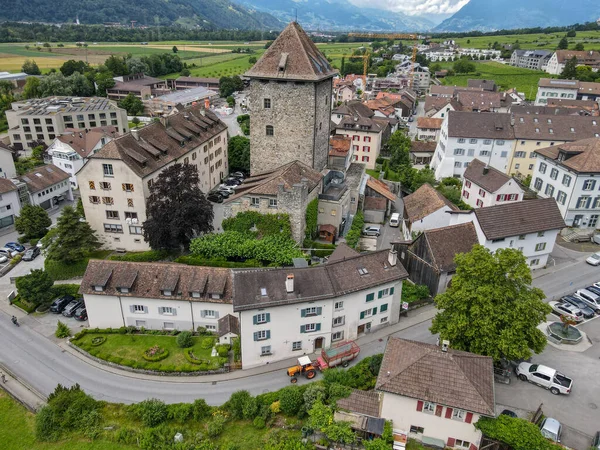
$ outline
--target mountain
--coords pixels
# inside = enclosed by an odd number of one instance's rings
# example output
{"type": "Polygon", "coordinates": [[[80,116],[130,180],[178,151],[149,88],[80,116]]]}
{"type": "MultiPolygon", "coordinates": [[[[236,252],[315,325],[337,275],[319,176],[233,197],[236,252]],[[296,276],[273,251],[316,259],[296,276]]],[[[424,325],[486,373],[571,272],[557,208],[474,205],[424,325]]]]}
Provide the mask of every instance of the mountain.
{"type": "Polygon", "coordinates": [[[219,28],[236,29],[282,29],[285,24],[269,14],[248,9],[227,0],[143,0],[130,2],[121,0],[11,0],[2,5],[2,20],[12,21],[60,23],[73,23],[78,19],[81,24],[101,24],[107,22],[129,23],[136,20],[138,25],[166,25],[179,24],[187,26],[198,26],[209,29],[219,28]]]}
{"type": "Polygon", "coordinates": [[[305,29],[318,30],[360,30],[409,32],[414,31],[425,31],[434,27],[434,23],[424,18],[411,16],[400,13],[395,13],[390,11],[371,8],[360,8],[344,0],[235,0],[250,9],[268,13],[285,22],[289,22],[295,18],[297,8],[298,21],[305,29]]]}
{"type": "Polygon", "coordinates": [[[476,30],[489,31],[507,29],[561,26],[594,21],[600,17],[600,2],[596,0],[578,0],[574,1],[556,0],[472,0],[451,17],[432,29],[436,32],[459,32],[476,30]]]}

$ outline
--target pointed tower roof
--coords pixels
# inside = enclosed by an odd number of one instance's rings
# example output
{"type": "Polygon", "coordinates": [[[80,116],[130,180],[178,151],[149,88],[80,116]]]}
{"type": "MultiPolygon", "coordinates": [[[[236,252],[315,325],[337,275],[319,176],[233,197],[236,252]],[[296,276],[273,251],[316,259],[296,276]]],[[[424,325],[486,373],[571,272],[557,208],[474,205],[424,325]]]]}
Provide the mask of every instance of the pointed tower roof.
{"type": "Polygon", "coordinates": [[[337,73],[298,23],[292,21],[280,34],[257,62],[244,76],[252,78],[264,78],[297,81],[318,81],[332,77],[337,73]]]}

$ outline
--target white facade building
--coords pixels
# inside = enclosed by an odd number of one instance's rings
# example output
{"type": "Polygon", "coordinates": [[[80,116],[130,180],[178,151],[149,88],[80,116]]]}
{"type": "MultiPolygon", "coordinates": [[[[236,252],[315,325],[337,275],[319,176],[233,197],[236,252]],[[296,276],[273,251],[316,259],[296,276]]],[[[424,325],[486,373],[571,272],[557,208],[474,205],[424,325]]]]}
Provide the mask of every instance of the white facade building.
{"type": "Polygon", "coordinates": [[[461,200],[474,208],[486,207],[523,200],[524,191],[517,182],[516,180],[476,159],[474,159],[469,165],[464,174],[461,200]]]}
{"type": "Polygon", "coordinates": [[[14,224],[15,217],[19,215],[20,211],[20,202],[18,188],[10,179],[0,178],[0,229],[1,229],[14,224]]]}
{"type": "Polygon", "coordinates": [[[17,178],[27,186],[27,195],[19,195],[22,203],[27,202],[41,207],[45,209],[49,209],[57,204],[59,200],[59,196],[63,196],[65,200],[73,201],[73,196],[71,186],[69,179],[69,174],[54,165],[48,164],[37,168],[17,178]]]}
{"type": "Polygon", "coordinates": [[[408,241],[413,239],[411,234],[422,232],[428,230],[440,228],[450,225],[451,215],[448,213],[459,209],[429,184],[425,183],[413,193],[403,198],[404,206],[402,228],[402,232],[404,239],[408,241]]]}
{"type": "Polygon", "coordinates": [[[502,172],[506,173],[510,165],[515,141],[510,114],[498,113],[481,113],[450,111],[442,124],[439,141],[431,165],[437,180],[447,177],[457,176],[462,177],[468,165],[473,159],[477,158],[502,172]]]}
{"type": "Polygon", "coordinates": [[[12,152],[7,148],[0,144],[0,178],[9,178],[7,179],[15,178],[17,174],[12,152]]]}
{"type": "Polygon", "coordinates": [[[535,101],[535,105],[544,106],[548,103],[548,98],[569,99],[576,100],[579,89],[579,81],[575,80],[549,79],[547,78],[541,78],[538,83],[538,89],[535,101]]]}
{"type": "Polygon", "coordinates": [[[532,179],[531,187],[540,197],[556,199],[561,214],[567,226],[597,229],[600,225],[600,200],[598,175],[600,171],[600,166],[597,162],[600,157],[600,138],[592,138],[558,145],[541,149],[536,151],[537,157],[532,179]]]}
{"type": "Polygon", "coordinates": [[[531,269],[544,268],[555,244],[556,237],[565,224],[554,199],[536,199],[517,202],[513,202],[495,206],[479,208],[469,212],[452,213],[451,225],[472,222],[475,226],[480,244],[493,252],[502,248],[514,248],[522,251],[531,269]]]}

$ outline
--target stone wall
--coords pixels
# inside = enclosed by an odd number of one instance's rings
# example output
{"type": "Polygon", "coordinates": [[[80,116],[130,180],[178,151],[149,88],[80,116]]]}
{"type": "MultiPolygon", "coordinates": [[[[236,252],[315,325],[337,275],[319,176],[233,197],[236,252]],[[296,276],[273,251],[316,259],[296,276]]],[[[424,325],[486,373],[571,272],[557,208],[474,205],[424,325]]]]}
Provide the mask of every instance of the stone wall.
{"type": "Polygon", "coordinates": [[[331,79],[325,80],[317,84],[285,81],[271,81],[251,79],[248,98],[250,110],[251,175],[271,170],[293,161],[298,160],[318,170],[322,170],[326,166],[329,142],[329,129],[331,109],[331,79]],[[273,126],[274,136],[266,136],[266,125],[273,126]],[[271,108],[264,108],[264,99],[270,99],[271,108]]]}

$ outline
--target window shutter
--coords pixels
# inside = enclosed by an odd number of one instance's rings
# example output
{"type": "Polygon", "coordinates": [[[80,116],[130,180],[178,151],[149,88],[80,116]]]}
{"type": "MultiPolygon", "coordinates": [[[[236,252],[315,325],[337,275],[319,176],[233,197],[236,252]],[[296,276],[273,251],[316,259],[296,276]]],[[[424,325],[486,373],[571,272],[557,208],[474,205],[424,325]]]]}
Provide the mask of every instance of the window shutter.
{"type": "Polygon", "coordinates": [[[377,307],[374,307],[372,313],[374,315],[378,314],[377,313],[377,307]]]}
{"type": "Polygon", "coordinates": [[[443,406],[441,405],[436,405],[435,415],[439,417],[441,417],[442,416],[443,406]]]}
{"type": "MultiPolygon", "coordinates": [[[[253,324],[256,325],[257,325],[257,315],[254,315],[253,318],[253,324]]],[[[201,313],[201,317],[205,317],[202,315],[202,311],[201,313]]]]}
{"type": "Polygon", "coordinates": [[[159,314],[163,314],[164,310],[163,312],[163,307],[158,307],[158,312],[159,314]]]}
{"type": "Polygon", "coordinates": [[[147,306],[143,306],[144,310],[144,314],[145,312],[147,315],[148,311],[148,307],[147,306]]]}
{"type": "Polygon", "coordinates": [[[320,331],[321,329],[321,323],[317,323],[316,326],[316,331],[320,331]]]}
{"type": "Polygon", "coordinates": [[[265,315],[266,317],[266,321],[267,323],[270,322],[270,313],[266,313],[265,315]]]}
{"type": "Polygon", "coordinates": [[[215,319],[218,319],[219,317],[219,312],[217,311],[214,312],[215,316],[215,319]]]}
{"type": "Polygon", "coordinates": [[[258,337],[258,332],[254,332],[253,335],[253,337],[254,341],[258,341],[259,340],[258,337]]]}
{"type": "Polygon", "coordinates": [[[383,290],[379,290],[381,291],[378,291],[378,297],[379,299],[383,297],[383,290]]]}
{"type": "Polygon", "coordinates": [[[448,407],[446,410],[445,418],[450,419],[452,416],[453,408],[448,407]]]}
{"type": "Polygon", "coordinates": [[[130,305],[130,312],[133,313],[135,312],[134,307],[134,305],[130,305]]]}
{"type": "Polygon", "coordinates": [[[364,319],[365,315],[365,312],[364,311],[360,313],[360,319],[364,319]]]}
{"type": "Polygon", "coordinates": [[[387,311],[388,307],[388,304],[383,304],[382,306],[381,304],[380,311],[381,313],[387,311]]]}
{"type": "Polygon", "coordinates": [[[322,307],[317,307],[317,315],[321,315],[322,313],[322,307]]]}
{"type": "Polygon", "coordinates": [[[472,422],[473,414],[471,412],[467,412],[466,415],[465,422],[470,424],[472,422]]]}
{"type": "Polygon", "coordinates": [[[306,328],[305,325],[301,325],[300,330],[301,333],[305,333],[306,332],[306,328]]]}
{"type": "Polygon", "coordinates": [[[270,339],[271,335],[270,330],[266,330],[266,339],[270,339]]]}
{"type": "Polygon", "coordinates": [[[393,295],[394,293],[394,289],[396,288],[392,287],[390,289],[390,295],[393,295]]]}
{"type": "Polygon", "coordinates": [[[373,301],[374,299],[374,293],[371,293],[367,295],[366,300],[368,302],[373,301]]]}
{"type": "Polygon", "coordinates": [[[420,412],[423,410],[423,401],[419,401],[421,400],[417,401],[417,411],[420,412]]]}
{"type": "Polygon", "coordinates": [[[497,196],[496,200],[499,201],[500,201],[501,197],[501,195],[497,195],[497,196]]]}
{"type": "Polygon", "coordinates": [[[477,446],[475,444],[471,443],[469,447],[469,450],[478,450],[477,446]]]}
{"type": "MultiPolygon", "coordinates": [[[[203,319],[206,315],[206,310],[201,310],[201,316],[203,319]]],[[[256,319],[256,316],[253,317],[256,319]]],[[[254,323],[256,324],[256,320],[254,323]]]]}
{"type": "Polygon", "coordinates": [[[172,315],[175,316],[177,315],[177,310],[178,309],[174,308],[172,310],[172,315]]]}
{"type": "Polygon", "coordinates": [[[302,309],[301,312],[301,317],[306,317],[306,309],[302,309]]]}
{"type": "Polygon", "coordinates": [[[448,447],[454,447],[456,439],[451,437],[448,437],[447,444],[448,447]]]}

